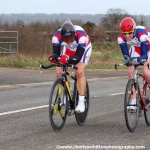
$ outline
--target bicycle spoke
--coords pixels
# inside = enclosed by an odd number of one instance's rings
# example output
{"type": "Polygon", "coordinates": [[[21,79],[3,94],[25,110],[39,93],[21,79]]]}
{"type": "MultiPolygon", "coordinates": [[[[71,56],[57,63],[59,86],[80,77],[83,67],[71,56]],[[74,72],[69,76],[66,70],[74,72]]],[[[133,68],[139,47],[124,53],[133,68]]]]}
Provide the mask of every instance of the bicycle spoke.
{"type": "Polygon", "coordinates": [[[63,117],[64,119],[65,113],[63,109],[59,109],[61,110],[59,111],[61,115],[62,119],[63,117]]]}
{"type": "Polygon", "coordinates": [[[53,109],[52,107],[53,113],[54,114],[56,114],[58,110],[58,104],[52,105],[53,109]]]}

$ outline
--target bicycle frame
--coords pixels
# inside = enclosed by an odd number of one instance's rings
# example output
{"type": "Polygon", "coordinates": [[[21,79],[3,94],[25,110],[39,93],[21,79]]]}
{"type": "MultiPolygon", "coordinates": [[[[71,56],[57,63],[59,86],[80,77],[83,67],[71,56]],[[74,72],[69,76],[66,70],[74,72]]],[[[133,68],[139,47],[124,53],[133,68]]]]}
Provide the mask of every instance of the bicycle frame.
{"type": "Polygon", "coordinates": [[[76,83],[77,79],[75,75],[74,77],[71,73],[69,73],[65,67],[64,67],[60,77],[65,84],[65,88],[66,88],[69,98],[69,99],[71,103],[71,105],[74,109],[75,107],[75,98],[77,90],[76,87],[76,83]],[[70,84],[68,80],[67,76],[73,79],[75,83],[74,86],[74,91],[75,92],[71,93],[70,84]]]}

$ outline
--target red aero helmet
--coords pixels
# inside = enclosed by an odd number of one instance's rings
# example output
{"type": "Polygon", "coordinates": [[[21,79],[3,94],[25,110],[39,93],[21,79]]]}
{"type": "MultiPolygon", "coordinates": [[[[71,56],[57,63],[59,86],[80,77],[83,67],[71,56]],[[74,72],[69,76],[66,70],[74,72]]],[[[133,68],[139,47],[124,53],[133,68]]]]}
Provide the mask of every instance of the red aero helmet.
{"type": "Polygon", "coordinates": [[[127,17],[123,19],[120,24],[120,28],[122,32],[129,32],[133,30],[135,30],[136,26],[136,24],[134,20],[130,17],[127,17]]]}

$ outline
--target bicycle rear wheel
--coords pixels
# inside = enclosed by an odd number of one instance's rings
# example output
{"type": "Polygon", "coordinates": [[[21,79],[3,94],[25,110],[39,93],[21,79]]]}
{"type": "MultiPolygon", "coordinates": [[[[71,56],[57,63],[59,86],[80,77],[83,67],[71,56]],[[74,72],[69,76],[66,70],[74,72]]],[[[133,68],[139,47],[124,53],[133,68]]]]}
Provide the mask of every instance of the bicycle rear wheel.
{"type": "Polygon", "coordinates": [[[56,79],[56,80],[52,86],[50,93],[49,102],[49,115],[50,121],[52,128],[56,131],[58,131],[62,129],[65,123],[67,115],[67,109],[68,99],[66,95],[66,89],[65,91],[63,80],[62,82],[61,78],[60,78],[56,79]]]}
{"type": "Polygon", "coordinates": [[[147,125],[150,126],[150,89],[147,83],[146,84],[146,92],[145,90],[146,94],[146,109],[145,107],[144,112],[145,120],[147,125]]]}
{"type": "Polygon", "coordinates": [[[134,132],[136,128],[138,123],[139,111],[139,102],[140,96],[139,85],[137,84],[136,88],[135,85],[134,79],[130,79],[127,84],[125,92],[124,105],[125,120],[126,122],[127,127],[130,132],[134,132]],[[131,106],[131,102],[133,94],[135,94],[135,88],[139,90],[136,90],[136,110],[129,109],[129,106],[131,106]]]}
{"type": "MultiPolygon", "coordinates": [[[[84,125],[85,124],[88,113],[89,107],[89,100],[90,96],[88,83],[86,79],[86,83],[85,98],[85,111],[82,113],[76,113],[75,111],[75,116],[76,120],[79,125],[84,125]]],[[[78,93],[78,91],[76,94],[76,102],[78,102],[78,96],[79,98],[78,93]]]]}

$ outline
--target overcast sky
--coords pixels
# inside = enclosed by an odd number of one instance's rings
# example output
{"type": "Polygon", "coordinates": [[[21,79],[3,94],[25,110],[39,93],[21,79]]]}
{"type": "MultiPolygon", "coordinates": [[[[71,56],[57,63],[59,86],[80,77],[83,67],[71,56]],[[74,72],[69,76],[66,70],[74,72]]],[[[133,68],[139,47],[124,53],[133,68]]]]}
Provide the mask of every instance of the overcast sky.
{"type": "Polygon", "coordinates": [[[109,9],[111,8],[115,9],[117,8],[125,10],[127,12],[132,15],[150,15],[150,0],[102,0],[0,0],[0,14],[20,13],[37,13],[56,14],[62,13],[77,14],[106,14],[109,9]]]}

